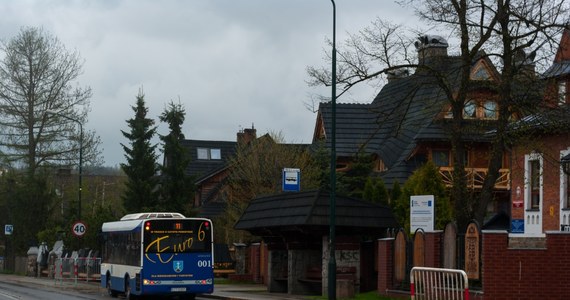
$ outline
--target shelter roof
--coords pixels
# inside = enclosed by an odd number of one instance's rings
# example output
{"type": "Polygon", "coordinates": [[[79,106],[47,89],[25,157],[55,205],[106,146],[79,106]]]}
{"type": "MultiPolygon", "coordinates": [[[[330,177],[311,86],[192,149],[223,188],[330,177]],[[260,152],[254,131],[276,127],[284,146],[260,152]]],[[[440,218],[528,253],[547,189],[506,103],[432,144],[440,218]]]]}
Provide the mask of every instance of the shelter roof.
{"type": "MultiPolygon", "coordinates": [[[[285,231],[303,231],[308,228],[315,233],[328,230],[330,219],[330,193],[322,190],[314,190],[303,192],[290,192],[257,198],[251,201],[234,228],[248,231],[256,235],[276,235],[285,231]]],[[[340,232],[382,232],[388,228],[398,227],[397,221],[388,207],[354,198],[335,196],[336,211],[335,224],[340,232]]]]}

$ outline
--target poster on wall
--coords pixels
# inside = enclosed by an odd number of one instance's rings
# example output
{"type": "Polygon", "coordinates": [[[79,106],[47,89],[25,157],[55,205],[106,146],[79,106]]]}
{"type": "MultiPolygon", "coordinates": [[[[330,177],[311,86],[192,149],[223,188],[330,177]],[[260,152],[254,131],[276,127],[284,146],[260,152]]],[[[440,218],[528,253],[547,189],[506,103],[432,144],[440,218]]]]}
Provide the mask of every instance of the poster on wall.
{"type": "Polygon", "coordinates": [[[420,228],[426,232],[433,231],[434,229],[435,212],[435,208],[434,195],[415,195],[410,197],[410,229],[411,233],[413,233],[420,228]]]}

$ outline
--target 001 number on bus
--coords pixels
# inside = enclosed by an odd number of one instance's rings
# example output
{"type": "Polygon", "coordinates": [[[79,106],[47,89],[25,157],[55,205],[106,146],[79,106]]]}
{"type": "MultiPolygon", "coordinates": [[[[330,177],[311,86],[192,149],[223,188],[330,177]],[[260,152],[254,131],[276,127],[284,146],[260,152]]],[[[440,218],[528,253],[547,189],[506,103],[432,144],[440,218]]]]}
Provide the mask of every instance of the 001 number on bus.
{"type": "Polygon", "coordinates": [[[212,267],[211,260],[200,260],[197,262],[197,266],[200,267],[212,267]]]}

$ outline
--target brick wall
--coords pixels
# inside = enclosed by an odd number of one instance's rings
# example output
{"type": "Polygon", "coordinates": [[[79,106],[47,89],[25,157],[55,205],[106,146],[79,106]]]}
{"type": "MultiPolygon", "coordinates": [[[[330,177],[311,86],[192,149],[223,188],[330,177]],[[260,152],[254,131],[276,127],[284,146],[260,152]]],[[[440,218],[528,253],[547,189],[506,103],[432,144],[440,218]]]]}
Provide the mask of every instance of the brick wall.
{"type": "Polygon", "coordinates": [[[509,238],[507,232],[491,232],[483,231],[482,263],[483,267],[482,277],[483,281],[483,293],[485,299],[568,299],[568,276],[570,268],[570,258],[569,254],[570,246],[570,233],[552,232],[546,234],[546,248],[515,248],[509,247],[509,238]]]}
{"type": "MultiPolygon", "coordinates": [[[[568,276],[570,272],[570,233],[555,231],[546,232],[546,238],[540,240],[517,237],[509,238],[509,234],[505,231],[483,231],[482,238],[481,260],[482,264],[482,292],[472,293],[473,299],[568,299],[568,276]]],[[[394,253],[394,238],[378,240],[378,283],[377,292],[382,295],[395,295],[394,290],[396,284],[393,279],[394,273],[394,253]]],[[[441,261],[441,235],[436,232],[426,235],[426,247],[425,266],[440,267],[441,261]]]]}

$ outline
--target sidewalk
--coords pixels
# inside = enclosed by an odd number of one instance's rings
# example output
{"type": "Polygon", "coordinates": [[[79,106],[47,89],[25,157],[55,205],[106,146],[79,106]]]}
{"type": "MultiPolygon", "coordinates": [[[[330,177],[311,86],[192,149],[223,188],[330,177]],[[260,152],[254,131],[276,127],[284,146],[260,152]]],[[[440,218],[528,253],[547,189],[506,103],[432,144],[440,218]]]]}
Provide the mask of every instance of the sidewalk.
{"type": "MultiPolygon", "coordinates": [[[[291,295],[284,293],[269,293],[264,285],[258,284],[219,284],[215,286],[213,294],[203,294],[199,297],[215,299],[240,300],[260,300],[264,299],[285,300],[291,300],[308,299],[308,296],[296,295],[291,295]]],[[[6,282],[24,285],[37,285],[53,289],[60,289],[67,290],[71,289],[80,291],[84,293],[95,294],[106,293],[105,289],[100,286],[99,282],[89,282],[79,281],[75,283],[71,281],[62,282],[44,277],[40,278],[7,274],[0,274],[0,282],[6,282]]]]}
{"type": "Polygon", "coordinates": [[[309,299],[308,296],[296,295],[291,295],[284,293],[269,293],[266,286],[259,284],[219,284],[215,285],[213,294],[204,294],[199,296],[206,298],[219,299],[240,300],[244,299],[253,300],[271,299],[278,300],[288,300],[309,299]]]}

